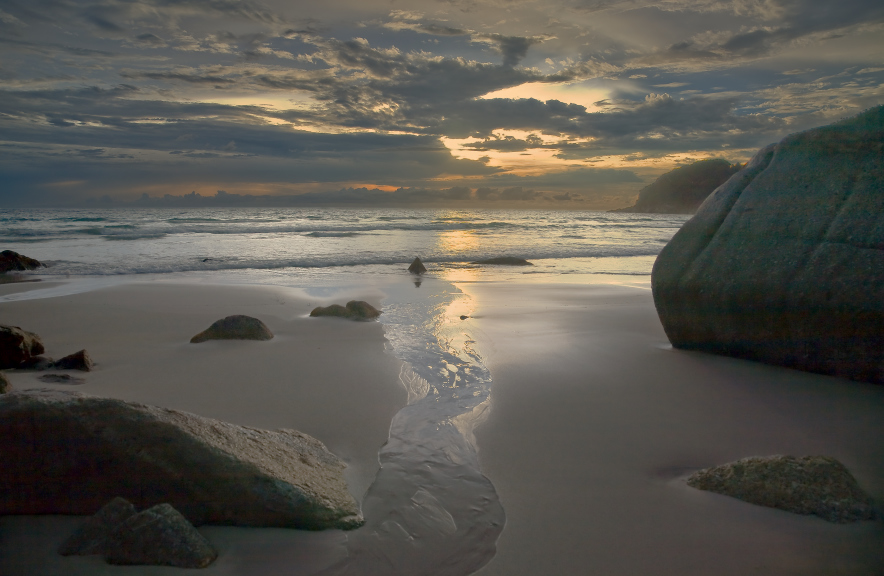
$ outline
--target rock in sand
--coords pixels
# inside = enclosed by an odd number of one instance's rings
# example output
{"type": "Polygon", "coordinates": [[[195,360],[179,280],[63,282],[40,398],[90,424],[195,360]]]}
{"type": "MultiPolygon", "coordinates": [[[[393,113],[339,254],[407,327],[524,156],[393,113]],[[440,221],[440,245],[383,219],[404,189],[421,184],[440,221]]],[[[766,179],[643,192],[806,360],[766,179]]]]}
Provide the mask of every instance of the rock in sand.
{"type": "Polygon", "coordinates": [[[333,304],[327,307],[318,307],[311,311],[310,316],[315,317],[326,316],[339,317],[357,320],[367,321],[378,317],[382,313],[366,302],[353,300],[349,302],[344,306],[333,304]]]}
{"type": "Polygon", "coordinates": [[[6,375],[0,372],[0,394],[4,394],[12,390],[11,384],[6,375]]]}
{"type": "Polygon", "coordinates": [[[800,458],[779,455],[768,457],[750,457],[717,467],[699,471],[688,478],[687,483],[692,487],[734,497],[754,504],[780,509],[799,514],[816,515],[830,522],[847,523],[874,518],[873,501],[859,486],[852,474],[836,459],[823,456],[808,456],[800,458]]]}
{"type": "Polygon", "coordinates": [[[347,489],[342,473],[346,465],[317,440],[294,430],[269,431],[240,426],[179,411],[61,390],[35,389],[0,395],[0,482],[0,514],[92,514],[114,496],[124,497],[141,509],[168,502],[196,525],[207,523],[231,525],[311,529],[354,528],[362,524],[359,508],[347,489]]]}
{"type": "Polygon", "coordinates": [[[41,354],[45,351],[42,341],[36,334],[23,330],[19,327],[13,326],[0,325],[0,369],[16,368],[33,357],[41,354]]]}
{"type": "Polygon", "coordinates": [[[849,120],[792,135],[759,151],[746,167],[717,189],[662,250],[652,269],[653,298],[662,324],[671,343],[678,348],[722,354],[869,382],[884,383],[884,106],[879,106],[849,120]]]}
{"type": "Polygon", "coordinates": [[[87,351],[84,349],[64,357],[52,363],[52,368],[63,370],[72,370],[91,371],[94,365],[87,351]]]}
{"type": "Polygon", "coordinates": [[[423,264],[419,257],[416,257],[407,270],[411,273],[416,274],[422,274],[428,271],[423,264]]]}
{"type": "Polygon", "coordinates": [[[108,538],[116,527],[128,518],[138,513],[135,507],[126,499],[119,497],[115,497],[92,516],[87,519],[73,534],[61,544],[58,550],[59,554],[66,556],[71,555],[82,555],[101,554],[105,552],[108,538]]]}
{"type": "Polygon", "coordinates": [[[42,382],[56,384],[62,384],[79,385],[85,383],[85,379],[72,376],[68,374],[60,374],[53,373],[49,374],[42,374],[39,378],[42,382]]]}
{"type": "Polygon", "coordinates": [[[243,315],[231,315],[215,322],[207,329],[191,338],[191,343],[200,343],[209,340],[223,340],[227,339],[244,340],[269,340],[273,338],[273,334],[263,322],[255,318],[243,315]]]}

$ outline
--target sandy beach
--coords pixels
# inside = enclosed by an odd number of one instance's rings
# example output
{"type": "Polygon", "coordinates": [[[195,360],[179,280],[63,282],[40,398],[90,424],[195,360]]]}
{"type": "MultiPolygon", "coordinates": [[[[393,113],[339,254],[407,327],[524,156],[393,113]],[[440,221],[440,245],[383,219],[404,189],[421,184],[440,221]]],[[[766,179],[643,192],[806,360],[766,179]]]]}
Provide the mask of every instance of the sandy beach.
{"type": "MultiPolygon", "coordinates": [[[[467,282],[458,285],[469,297],[470,317],[461,323],[493,375],[491,407],[475,434],[482,471],[493,483],[507,516],[494,558],[477,573],[483,576],[555,574],[706,575],[879,574],[884,566],[884,523],[880,520],[843,525],[756,506],[688,488],[683,479],[695,470],[752,455],[823,454],[839,458],[879,504],[884,500],[884,391],[880,387],[741,361],[670,349],[655,312],[649,288],[640,286],[467,282]]],[[[98,365],[77,391],[154,404],[260,428],[295,428],[317,437],[349,464],[347,479],[354,497],[361,499],[377,471],[377,453],[386,440],[392,418],[408,399],[399,379],[402,363],[385,351],[381,324],[306,318],[311,307],[358,298],[379,305],[384,295],[376,289],[312,297],[299,290],[261,286],[224,286],[154,282],[131,284],[60,297],[0,303],[0,320],[41,334],[49,355],[57,358],[85,347],[98,365]],[[229,313],[260,317],[276,335],[272,341],[187,343],[190,337],[229,313]]],[[[315,574],[345,554],[346,533],[331,530],[323,533],[205,526],[200,530],[219,548],[219,559],[200,574],[315,574]]],[[[174,574],[180,569],[107,567],[99,557],[59,557],[54,549],[80,521],[80,517],[0,517],[0,575],[174,574]]],[[[14,388],[71,386],[40,383],[38,373],[9,371],[14,388]]],[[[0,295],[40,286],[0,285],[0,295]]]]}

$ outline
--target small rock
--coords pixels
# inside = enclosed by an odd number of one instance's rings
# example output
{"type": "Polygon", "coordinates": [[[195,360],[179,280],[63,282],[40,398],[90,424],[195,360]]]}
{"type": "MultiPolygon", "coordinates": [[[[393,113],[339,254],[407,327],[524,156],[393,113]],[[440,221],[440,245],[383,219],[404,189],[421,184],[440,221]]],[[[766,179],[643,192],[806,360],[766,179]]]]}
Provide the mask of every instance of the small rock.
{"type": "Polygon", "coordinates": [[[472,264],[506,265],[513,266],[529,266],[533,265],[532,263],[520,258],[512,257],[497,257],[473,262],[472,264]]]}
{"type": "Polygon", "coordinates": [[[217,553],[204,537],[195,529],[191,523],[168,503],[163,503],[129,517],[117,525],[105,543],[104,554],[106,561],[111,564],[126,565],[165,565],[186,568],[203,568],[212,563],[217,557],[217,553]]]}
{"type": "Polygon", "coordinates": [[[310,317],[328,316],[347,318],[355,320],[370,320],[378,317],[382,313],[366,302],[353,300],[347,303],[346,307],[337,304],[333,304],[327,307],[318,307],[311,311],[310,317]]]}
{"type": "Polygon", "coordinates": [[[101,554],[105,553],[107,540],[115,528],[124,521],[137,513],[133,504],[121,497],[116,497],[106,504],[95,514],[89,518],[66,540],[59,546],[58,553],[65,556],[72,555],[82,555],[101,554]]]}
{"type": "Polygon", "coordinates": [[[39,379],[43,382],[48,383],[77,385],[85,383],[85,379],[75,377],[68,374],[45,374],[40,376],[39,379]]]}
{"type": "Polygon", "coordinates": [[[11,384],[6,375],[0,372],[0,394],[4,394],[11,390],[12,388],[11,384]]]}
{"type": "Polygon", "coordinates": [[[198,343],[210,340],[222,340],[226,339],[243,340],[270,340],[275,336],[263,322],[255,318],[243,315],[231,315],[213,323],[209,328],[193,337],[190,343],[198,343]]]}
{"type": "Polygon", "coordinates": [[[833,458],[822,456],[793,457],[776,455],[768,457],[749,457],[717,467],[698,471],[688,478],[687,483],[692,487],[734,497],[751,503],[780,509],[799,514],[816,515],[830,522],[845,523],[874,518],[873,503],[871,497],[863,491],[845,466],[833,458]]]}
{"type": "Polygon", "coordinates": [[[84,349],[72,354],[64,357],[53,363],[52,367],[61,370],[72,370],[91,371],[94,365],[87,351],[84,349]]]}
{"type": "Polygon", "coordinates": [[[24,362],[28,361],[31,357],[41,355],[45,350],[42,342],[36,334],[23,330],[19,327],[15,326],[0,325],[0,369],[11,368],[16,368],[24,362]]]}
{"type": "Polygon", "coordinates": [[[33,270],[44,265],[36,260],[9,250],[5,250],[0,253],[0,273],[4,273],[8,271],[18,271],[33,270]]]}
{"type": "Polygon", "coordinates": [[[416,257],[407,270],[411,273],[416,274],[422,274],[428,271],[423,264],[419,257],[416,257]]]}
{"type": "Polygon", "coordinates": [[[461,315],[460,318],[461,320],[465,320],[469,318],[469,316],[465,315],[461,315]]]}
{"type": "Polygon", "coordinates": [[[55,365],[52,358],[40,355],[42,356],[34,356],[23,362],[17,367],[20,369],[42,371],[50,369],[55,365]]]}

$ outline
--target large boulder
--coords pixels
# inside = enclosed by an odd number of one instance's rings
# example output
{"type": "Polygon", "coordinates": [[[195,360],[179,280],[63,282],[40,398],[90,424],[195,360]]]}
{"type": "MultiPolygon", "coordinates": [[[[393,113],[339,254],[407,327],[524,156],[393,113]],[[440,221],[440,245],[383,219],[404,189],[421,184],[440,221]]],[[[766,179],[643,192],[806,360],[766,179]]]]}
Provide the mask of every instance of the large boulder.
{"type": "Polygon", "coordinates": [[[817,456],[796,457],[779,455],[768,457],[750,457],[720,466],[699,471],[688,478],[687,483],[692,487],[734,497],[754,504],[776,508],[799,514],[816,515],[830,522],[847,523],[874,518],[873,500],[859,486],[856,480],[843,464],[831,457],[817,456]]]}
{"type": "Polygon", "coordinates": [[[345,464],[315,439],[294,430],[267,431],[227,423],[179,411],[72,392],[38,389],[0,394],[0,478],[0,514],[92,514],[112,497],[121,496],[142,509],[167,501],[193,523],[314,529],[358,527],[362,522],[358,506],[348,491],[342,475],[345,464]]]}
{"type": "Polygon", "coordinates": [[[18,271],[33,270],[44,265],[35,259],[22,255],[11,250],[5,250],[0,253],[0,273],[4,273],[8,271],[18,271]]]}
{"type": "Polygon", "coordinates": [[[0,369],[15,368],[28,361],[34,356],[40,355],[45,351],[42,341],[36,334],[23,330],[19,327],[13,326],[0,325],[0,369]]]}
{"type": "Polygon", "coordinates": [[[662,251],[653,267],[652,280],[654,302],[666,333],[674,347],[717,353],[870,382],[884,383],[884,107],[877,107],[853,118],[832,125],[795,134],[759,151],[745,168],[716,190],[662,251]]]}
{"type": "Polygon", "coordinates": [[[334,303],[327,307],[317,307],[312,310],[310,314],[311,317],[329,316],[346,318],[356,320],[367,321],[378,317],[382,313],[366,302],[353,300],[348,302],[345,307],[334,303]]]}
{"type": "Polygon", "coordinates": [[[200,343],[209,340],[222,340],[226,339],[247,340],[269,340],[273,338],[273,334],[263,322],[255,318],[243,315],[233,315],[214,322],[209,328],[191,338],[191,343],[200,343]]]}

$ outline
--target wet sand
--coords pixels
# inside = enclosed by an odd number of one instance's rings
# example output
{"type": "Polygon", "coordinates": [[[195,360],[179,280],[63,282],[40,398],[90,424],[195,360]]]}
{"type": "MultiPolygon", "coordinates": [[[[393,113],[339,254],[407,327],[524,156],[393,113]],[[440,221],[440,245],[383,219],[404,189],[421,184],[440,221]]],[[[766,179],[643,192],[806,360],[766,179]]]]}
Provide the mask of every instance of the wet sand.
{"type": "MultiPolygon", "coordinates": [[[[490,411],[475,433],[483,473],[493,482],[507,516],[494,559],[477,573],[481,576],[559,574],[650,575],[875,575],[884,568],[884,521],[842,525],[764,508],[687,487],[683,479],[694,470],[753,455],[822,454],[838,457],[879,504],[884,501],[884,388],[726,358],[672,350],[659,324],[648,289],[620,286],[507,283],[461,283],[469,298],[469,318],[461,322],[493,375],[490,411]]],[[[314,435],[349,463],[348,478],[353,494],[360,498],[377,469],[377,452],[386,439],[391,419],[407,400],[398,378],[401,364],[385,351],[381,324],[305,318],[311,307],[360,298],[379,305],[382,294],[373,290],[319,299],[286,288],[177,285],[158,282],[123,286],[57,298],[0,303],[0,320],[40,333],[50,356],[58,357],[86,347],[98,365],[77,390],[180,409],[241,424],[267,428],[292,427],[314,435]],[[277,336],[269,342],[211,342],[192,346],[187,340],[219,317],[239,313],[260,317],[277,336]]],[[[200,574],[313,574],[346,555],[346,534],[335,530],[321,533],[207,526],[200,529],[219,548],[219,559],[200,574]]],[[[79,517],[0,517],[0,575],[181,574],[179,569],[159,567],[110,567],[98,557],[61,558],[53,550],[80,521],[79,517]]],[[[41,384],[34,373],[9,372],[14,387],[72,387],[41,384]]]]}
{"type": "Polygon", "coordinates": [[[739,360],[671,349],[656,315],[649,290],[612,286],[542,285],[477,283],[460,285],[475,299],[473,334],[493,376],[492,405],[487,420],[476,432],[482,469],[495,486],[508,518],[495,556],[479,576],[558,574],[650,575],[871,575],[884,573],[884,522],[880,520],[844,525],[757,506],[688,487],[683,479],[695,470],[755,455],[832,455],[844,463],[879,505],[884,501],[884,388],[739,360]]]}

